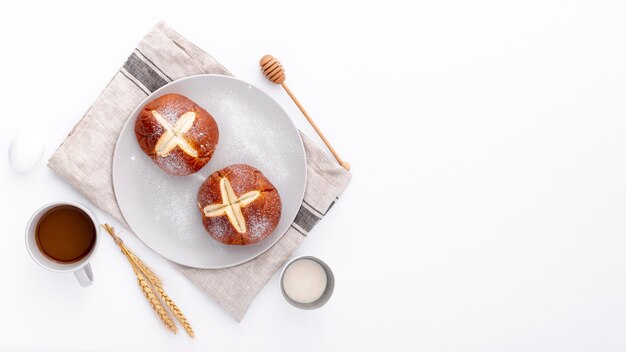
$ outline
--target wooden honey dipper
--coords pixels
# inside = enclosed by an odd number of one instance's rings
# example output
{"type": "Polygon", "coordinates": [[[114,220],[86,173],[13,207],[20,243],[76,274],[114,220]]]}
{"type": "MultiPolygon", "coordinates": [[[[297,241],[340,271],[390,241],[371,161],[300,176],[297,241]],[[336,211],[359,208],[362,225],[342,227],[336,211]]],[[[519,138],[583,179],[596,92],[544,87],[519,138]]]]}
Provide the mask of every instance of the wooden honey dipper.
{"type": "Polygon", "coordinates": [[[309,115],[304,108],[285,83],[286,75],[283,67],[281,63],[271,55],[265,55],[260,60],[261,69],[266,77],[273,83],[281,85],[307,119],[322,140],[326,145],[332,154],[343,168],[349,171],[350,169],[350,164],[342,160],[318,127],[309,115]]]}

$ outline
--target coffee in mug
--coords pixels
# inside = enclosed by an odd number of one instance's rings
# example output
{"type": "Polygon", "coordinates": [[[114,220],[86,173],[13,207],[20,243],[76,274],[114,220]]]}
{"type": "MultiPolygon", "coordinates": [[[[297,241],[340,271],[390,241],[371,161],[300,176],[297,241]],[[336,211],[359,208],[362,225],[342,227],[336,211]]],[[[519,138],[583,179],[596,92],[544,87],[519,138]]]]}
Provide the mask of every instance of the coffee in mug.
{"type": "Polygon", "coordinates": [[[55,272],[72,272],[81,286],[86,287],[93,283],[93,272],[89,261],[95,252],[98,242],[98,223],[94,214],[85,206],[75,202],[55,202],[43,206],[33,214],[26,227],[26,249],[35,262],[45,269],[55,272]]]}
{"type": "Polygon", "coordinates": [[[37,224],[35,232],[35,237],[37,246],[42,253],[49,259],[59,263],[74,263],[86,257],[91,251],[95,245],[96,241],[96,229],[94,224],[88,214],[79,208],[72,205],[63,204],[52,208],[48,210],[42,215],[37,224]]]}

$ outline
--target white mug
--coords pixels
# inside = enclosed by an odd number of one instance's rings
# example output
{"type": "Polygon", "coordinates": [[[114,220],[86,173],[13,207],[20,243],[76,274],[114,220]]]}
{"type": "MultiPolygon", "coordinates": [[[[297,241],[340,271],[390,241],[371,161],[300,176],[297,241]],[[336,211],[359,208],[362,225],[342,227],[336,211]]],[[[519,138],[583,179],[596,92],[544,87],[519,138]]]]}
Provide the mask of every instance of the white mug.
{"type": "Polygon", "coordinates": [[[28,252],[35,262],[45,269],[54,272],[73,272],[81,287],[89,287],[93,282],[94,278],[92,269],[89,261],[95,252],[97,248],[99,240],[99,229],[97,220],[94,214],[83,205],[69,201],[61,201],[48,204],[42,207],[34,213],[28,222],[25,233],[26,237],[25,239],[28,252]],[[88,215],[92,222],[96,231],[96,241],[89,254],[80,260],[72,263],[61,263],[53,261],[46,257],[40,250],[36,242],[36,228],[42,216],[49,210],[61,205],[69,205],[80,209],[88,215]]]}

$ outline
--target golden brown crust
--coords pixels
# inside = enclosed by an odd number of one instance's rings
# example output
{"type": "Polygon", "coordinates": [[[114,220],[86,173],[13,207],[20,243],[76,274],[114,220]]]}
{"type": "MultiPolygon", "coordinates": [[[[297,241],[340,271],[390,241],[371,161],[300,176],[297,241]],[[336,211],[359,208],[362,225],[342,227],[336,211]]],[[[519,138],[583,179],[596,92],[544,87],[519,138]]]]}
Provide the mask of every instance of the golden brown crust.
{"type": "Polygon", "coordinates": [[[270,235],[278,224],[281,215],[282,205],[279,193],[267,178],[258,170],[251,166],[243,164],[236,164],[215,172],[207,178],[200,188],[198,195],[198,205],[201,212],[204,227],[211,236],[222,243],[233,245],[244,245],[256,243],[270,235]],[[241,208],[246,224],[246,232],[240,234],[231,223],[227,215],[208,217],[204,211],[205,207],[212,204],[223,204],[220,182],[225,176],[228,180],[238,198],[248,192],[257,190],[261,193],[255,200],[241,208]]]}
{"type": "Polygon", "coordinates": [[[178,94],[166,94],[147,103],[137,116],[135,124],[135,135],[142,150],[161,168],[168,173],[181,176],[191,174],[199,170],[208,163],[214,152],[219,139],[218,127],[213,117],[204,109],[186,97],[178,94]],[[161,156],[156,153],[155,146],[166,130],[156,119],[153,112],[157,113],[173,126],[183,114],[190,111],[196,114],[191,128],[184,135],[185,139],[198,155],[193,157],[177,146],[171,150],[167,156],[161,156]]]}

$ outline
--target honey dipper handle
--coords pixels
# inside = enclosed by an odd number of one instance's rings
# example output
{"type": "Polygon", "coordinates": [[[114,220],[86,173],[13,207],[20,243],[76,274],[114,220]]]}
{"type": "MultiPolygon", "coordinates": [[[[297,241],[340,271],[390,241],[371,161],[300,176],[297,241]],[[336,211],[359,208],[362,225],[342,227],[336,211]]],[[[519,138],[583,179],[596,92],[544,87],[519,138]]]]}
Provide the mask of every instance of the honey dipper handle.
{"type": "Polygon", "coordinates": [[[287,86],[284,82],[281,84],[284,89],[294,102],[306,118],[322,140],[336,159],[341,166],[348,171],[350,170],[350,164],[342,160],[338,154],[334,149],[321,131],[306,111],[299,101],[287,86]]]}

